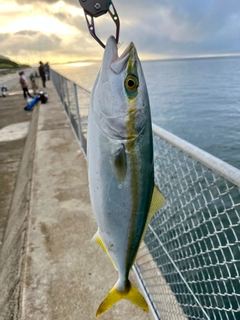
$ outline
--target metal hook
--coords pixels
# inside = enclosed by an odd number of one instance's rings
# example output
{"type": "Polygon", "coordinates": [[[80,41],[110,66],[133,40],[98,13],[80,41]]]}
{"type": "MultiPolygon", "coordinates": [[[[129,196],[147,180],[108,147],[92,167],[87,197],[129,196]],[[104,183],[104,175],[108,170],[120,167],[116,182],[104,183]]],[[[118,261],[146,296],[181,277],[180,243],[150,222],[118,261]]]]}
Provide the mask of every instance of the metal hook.
{"type": "Polygon", "coordinates": [[[110,15],[116,26],[116,42],[118,43],[119,38],[120,26],[120,21],[116,10],[111,0],[79,0],[80,5],[83,7],[86,20],[89,31],[93,38],[104,48],[106,48],[104,44],[99,38],[96,34],[95,30],[94,21],[94,17],[98,17],[108,12],[110,15]],[[109,8],[112,7],[112,10],[109,8]]]}

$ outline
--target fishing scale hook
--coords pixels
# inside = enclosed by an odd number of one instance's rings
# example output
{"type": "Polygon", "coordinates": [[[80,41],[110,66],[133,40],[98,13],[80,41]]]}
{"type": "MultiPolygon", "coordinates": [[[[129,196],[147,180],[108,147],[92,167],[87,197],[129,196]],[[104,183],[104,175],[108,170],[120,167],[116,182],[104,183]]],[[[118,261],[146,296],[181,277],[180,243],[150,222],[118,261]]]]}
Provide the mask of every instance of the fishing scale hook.
{"type": "Polygon", "coordinates": [[[116,42],[118,43],[119,38],[120,26],[120,21],[116,10],[111,0],[79,0],[80,5],[83,7],[86,20],[89,31],[93,38],[104,48],[105,48],[105,44],[100,40],[95,31],[94,18],[96,18],[104,14],[109,13],[116,27],[116,42]]]}

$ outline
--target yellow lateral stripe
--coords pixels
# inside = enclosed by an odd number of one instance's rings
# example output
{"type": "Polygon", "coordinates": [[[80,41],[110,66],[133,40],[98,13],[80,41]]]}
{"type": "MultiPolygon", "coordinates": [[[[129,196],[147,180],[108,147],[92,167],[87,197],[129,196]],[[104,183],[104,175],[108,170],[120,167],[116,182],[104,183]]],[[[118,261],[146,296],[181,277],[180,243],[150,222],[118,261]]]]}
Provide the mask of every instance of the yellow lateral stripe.
{"type": "MultiPolygon", "coordinates": [[[[139,192],[138,188],[139,184],[139,177],[137,164],[138,164],[136,151],[135,144],[135,140],[129,139],[126,144],[126,147],[128,151],[130,163],[131,186],[131,195],[132,201],[131,216],[131,220],[129,232],[126,261],[129,261],[131,253],[131,245],[133,241],[135,234],[134,235],[135,222],[139,201],[139,192]]],[[[137,135],[135,128],[136,114],[137,108],[136,103],[136,99],[131,100],[129,99],[128,119],[126,125],[127,133],[128,137],[130,136],[137,135]]]]}
{"type": "MultiPolygon", "coordinates": [[[[128,98],[128,113],[126,121],[126,131],[128,139],[126,144],[126,148],[128,151],[130,165],[131,185],[131,195],[132,201],[131,216],[131,220],[129,232],[126,261],[129,261],[131,254],[131,245],[133,241],[134,236],[134,232],[135,222],[139,201],[139,192],[138,188],[139,182],[139,177],[137,163],[138,165],[136,150],[135,142],[134,138],[137,137],[136,126],[137,101],[137,96],[132,99],[128,98]]],[[[129,74],[134,70],[131,70],[135,68],[135,73],[137,72],[132,56],[130,56],[128,63],[127,73],[129,74]]]]}
{"type": "MultiPolygon", "coordinates": [[[[136,150],[135,139],[137,137],[136,126],[137,101],[137,95],[132,99],[128,96],[128,114],[126,120],[126,131],[128,139],[126,145],[128,151],[130,166],[131,191],[132,204],[131,213],[131,220],[130,224],[127,251],[126,261],[129,261],[131,254],[131,249],[133,240],[135,235],[134,233],[135,223],[139,201],[139,191],[138,187],[139,183],[139,177],[138,162],[136,150]]],[[[130,55],[128,62],[127,73],[128,75],[132,73],[138,78],[137,68],[132,55],[130,55]]]]}

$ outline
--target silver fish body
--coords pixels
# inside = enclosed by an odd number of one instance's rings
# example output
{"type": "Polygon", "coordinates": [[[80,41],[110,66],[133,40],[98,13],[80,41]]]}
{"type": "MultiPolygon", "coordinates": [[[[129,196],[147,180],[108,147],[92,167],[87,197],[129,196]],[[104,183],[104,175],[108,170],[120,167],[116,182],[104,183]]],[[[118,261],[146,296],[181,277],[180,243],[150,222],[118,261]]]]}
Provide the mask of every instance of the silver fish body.
{"type": "MultiPolygon", "coordinates": [[[[112,36],[108,39],[104,54],[102,66],[94,85],[91,97],[91,103],[88,122],[88,169],[90,196],[94,215],[98,225],[98,231],[94,238],[106,251],[119,273],[119,279],[115,286],[99,308],[97,315],[102,313],[122,298],[129,299],[147,311],[147,306],[144,299],[131,284],[128,279],[129,272],[134,262],[139,246],[149,221],[154,188],[153,148],[150,107],[147,89],[141,65],[134,44],[130,44],[123,54],[118,58],[116,40],[112,36]],[[131,297],[131,288],[138,297],[131,297]]],[[[154,205],[158,209],[164,200],[160,193],[156,195],[158,205],[154,205]]]]}

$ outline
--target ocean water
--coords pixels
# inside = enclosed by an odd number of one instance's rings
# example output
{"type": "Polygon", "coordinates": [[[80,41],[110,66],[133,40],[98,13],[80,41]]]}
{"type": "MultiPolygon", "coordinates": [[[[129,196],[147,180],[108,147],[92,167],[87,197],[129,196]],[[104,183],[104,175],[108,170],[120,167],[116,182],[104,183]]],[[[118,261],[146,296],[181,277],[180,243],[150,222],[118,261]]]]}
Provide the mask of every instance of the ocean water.
{"type": "MultiPolygon", "coordinates": [[[[225,57],[223,58],[206,58],[173,60],[143,61],[142,64],[148,89],[152,116],[152,122],[215,156],[240,169],[240,57],[225,57]]],[[[64,76],[91,91],[94,82],[100,67],[100,63],[93,63],[78,65],[74,65],[54,66],[53,68],[64,76]]]]}

